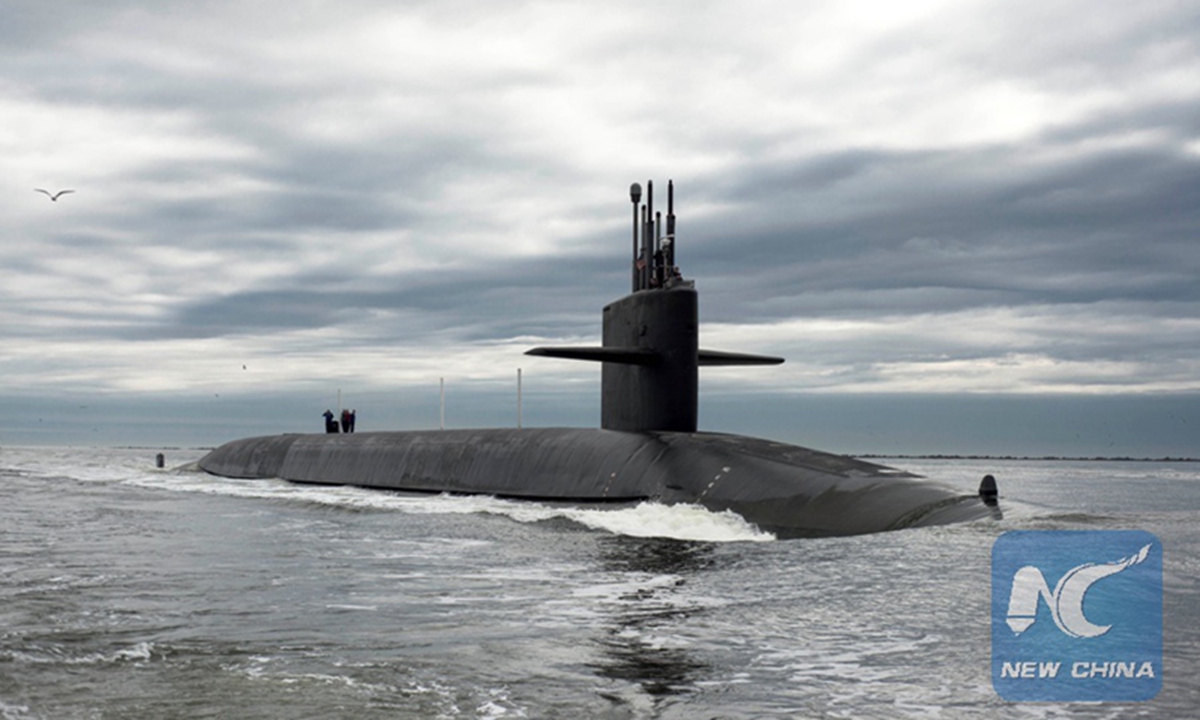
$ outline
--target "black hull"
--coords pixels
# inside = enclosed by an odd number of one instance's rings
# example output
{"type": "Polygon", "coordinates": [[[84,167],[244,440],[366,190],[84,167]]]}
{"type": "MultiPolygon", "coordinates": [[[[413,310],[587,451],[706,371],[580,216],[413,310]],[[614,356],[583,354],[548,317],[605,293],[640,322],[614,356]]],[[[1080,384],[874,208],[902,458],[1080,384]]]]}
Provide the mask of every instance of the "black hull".
{"type": "Polygon", "coordinates": [[[403,491],[474,494],[545,501],[589,503],[655,500],[668,504],[695,503],[714,511],[729,510],[781,538],[851,535],[951,523],[990,517],[993,511],[976,495],[963,495],[941,485],[876,464],[781,443],[727,434],[668,432],[637,433],[594,429],[547,428],[539,429],[496,429],[267,436],[229,442],[200,459],[198,467],[212,474],[237,478],[281,478],[292,482],[355,486],[403,491]]]}

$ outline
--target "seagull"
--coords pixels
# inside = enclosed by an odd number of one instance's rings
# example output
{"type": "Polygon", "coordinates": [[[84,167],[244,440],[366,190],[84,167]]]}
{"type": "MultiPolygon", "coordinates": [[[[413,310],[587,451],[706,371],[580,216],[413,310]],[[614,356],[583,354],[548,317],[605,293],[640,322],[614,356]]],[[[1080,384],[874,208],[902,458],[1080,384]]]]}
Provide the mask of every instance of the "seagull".
{"type": "Polygon", "coordinates": [[[76,192],[71,189],[67,189],[59,191],[53,194],[46,190],[40,188],[36,188],[34,192],[40,192],[48,196],[52,201],[56,202],[59,197],[65,194],[76,192]]]}

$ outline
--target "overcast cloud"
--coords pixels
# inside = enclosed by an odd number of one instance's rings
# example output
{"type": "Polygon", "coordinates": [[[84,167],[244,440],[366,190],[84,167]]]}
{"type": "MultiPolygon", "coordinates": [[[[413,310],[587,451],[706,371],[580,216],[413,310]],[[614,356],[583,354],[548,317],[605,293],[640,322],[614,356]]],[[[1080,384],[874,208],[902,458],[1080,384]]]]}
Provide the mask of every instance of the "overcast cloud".
{"type": "Polygon", "coordinates": [[[508,388],[519,365],[534,389],[577,388],[540,401],[575,405],[596,391],[598,367],[520,355],[533,344],[598,343],[601,306],[628,291],[629,183],[675,178],[680,265],[700,290],[703,346],[784,355],[782,367],[704,370],[702,388],[722,396],[856,393],[1198,397],[1200,376],[1200,7],[1175,1],[679,2],[32,2],[8,1],[0,30],[0,392],[36,403],[88,396],[159,402],[315,394],[326,405],[340,387],[360,398],[419,387],[508,388]],[[76,190],[54,203],[33,188],[76,190]]]}

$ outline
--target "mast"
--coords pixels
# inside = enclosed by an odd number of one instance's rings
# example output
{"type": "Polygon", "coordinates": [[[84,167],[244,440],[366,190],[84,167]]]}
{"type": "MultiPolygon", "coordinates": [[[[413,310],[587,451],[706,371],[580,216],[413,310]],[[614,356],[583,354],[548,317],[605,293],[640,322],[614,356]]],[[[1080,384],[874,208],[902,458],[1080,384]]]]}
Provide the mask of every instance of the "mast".
{"type": "Polygon", "coordinates": [[[639,288],[638,247],[639,232],[638,231],[638,223],[639,205],[643,188],[637,183],[633,183],[630,188],[630,196],[633,207],[632,240],[632,257],[631,261],[632,279],[632,283],[631,292],[636,292],[639,288]]]}

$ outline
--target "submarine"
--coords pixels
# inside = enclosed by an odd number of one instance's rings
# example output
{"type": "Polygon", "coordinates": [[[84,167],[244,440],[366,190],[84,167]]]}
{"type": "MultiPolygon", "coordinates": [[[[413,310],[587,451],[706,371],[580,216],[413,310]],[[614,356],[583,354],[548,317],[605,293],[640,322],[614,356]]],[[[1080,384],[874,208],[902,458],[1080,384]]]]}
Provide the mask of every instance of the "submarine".
{"type": "Polygon", "coordinates": [[[1000,517],[995,482],[988,475],[977,494],[966,494],[907,472],[858,459],[765,439],[697,430],[699,367],[778,365],[784,358],[704,349],[698,343],[698,296],[694,281],[684,279],[677,265],[673,182],[668,183],[667,216],[654,210],[652,181],[647,183],[645,203],[639,183],[630,187],[633,215],[630,293],[603,308],[602,345],[534,347],[525,354],[601,363],[601,419],[599,428],[502,428],[273,435],[230,441],[204,455],[197,463],[204,472],[230,478],[278,478],[297,483],[352,486],[418,493],[480,494],[539,502],[616,505],[652,501],[668,504],[696,504],[716,512],[730,511],[779,539],[863,534],[1000,517]]]}

